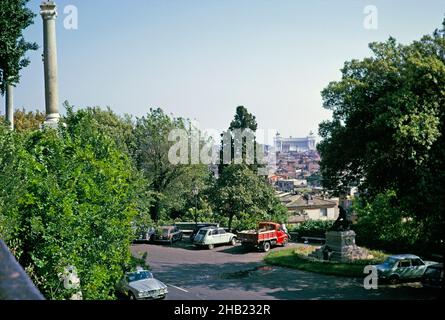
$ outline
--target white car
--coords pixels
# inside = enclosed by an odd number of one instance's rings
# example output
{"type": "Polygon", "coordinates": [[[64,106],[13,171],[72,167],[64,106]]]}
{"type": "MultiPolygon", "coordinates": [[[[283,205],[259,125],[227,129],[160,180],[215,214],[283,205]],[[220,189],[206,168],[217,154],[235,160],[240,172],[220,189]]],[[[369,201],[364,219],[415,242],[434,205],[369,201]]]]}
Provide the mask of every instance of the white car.
{"type": "Polygon", "coordinates": [[[168,290],[166,285],[160,281],[155,279],[150,271],[146,270],[140,270],[138,271],[126,273],[124,278],[120,281],[117,287],[118,292],[126,296],[131,300],[159,299],[164,299],[168,293],[168,290]]]}
{"type": "Polygon", "coordinates": [[[235,234],[228,232],[222,228],[210,227],[206,227],[200,229],[194,238],[193,243],[197,246],[206,247],[211,250],[215,245],[226,244],[232,245],[236,245],[237,239],[235,234]]]}

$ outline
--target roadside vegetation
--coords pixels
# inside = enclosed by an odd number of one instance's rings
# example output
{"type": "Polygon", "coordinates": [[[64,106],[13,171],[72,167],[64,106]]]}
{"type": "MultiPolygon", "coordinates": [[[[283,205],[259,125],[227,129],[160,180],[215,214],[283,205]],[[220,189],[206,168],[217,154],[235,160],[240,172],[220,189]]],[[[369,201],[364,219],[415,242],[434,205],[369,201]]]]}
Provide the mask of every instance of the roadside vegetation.
{"type": "MultiPolygon", "coordinates": [[[[169,225],[176,221],[199,221],[218,222],[222,225],[240,229],[254,227],[258,220],[287,221],[286,210],[275,197],[272,187],[249,166],[241,164],[224,165],[224,172],[217,181],[207,165],[172,165],[166,156],[174,142],[168,140],[168,133],[175,128],[190,128],[188,120],[167,115],[160,109],[150,109],[146,116],[136,119],[130,116],[118,116],[110,109],[91,107],[76,110],[66,102],[64,107],[67,111],[58,129],[40,129],[43,119],[40,112],[16,111],[17,127],[13,132],[6,124],[0,123],[0,227],[0,235],[43,294],[50,299],[65,299],[71,297],[72,291],[64,289],[59,276],[67,267],[75,266],[80,279],[83,299],[114,299],[114,287],[125,271],[146,266],[144,257],[131,257],[130,246],[138,227],[169,225]],[[199,189],[197,196],[191,191],[195,188],[199,189]]],[[[255,119],[245,108],[238,108],[237,120],[255,119]]]]}
{"type": "Polygon", "coordinates": [[[298,240],[301,240],[302,237],[315,237],[324,238],[326,232],[333,226],[333,221],[323,220],[309,220],[299,224],[293,227],[289,228],[289,231],[297,234],[298,240]]]}
{"type": "Polygon", "coordinates": [[[357,243],[360,245],[421,253],[444,252],[445,206],[445,137],[444,133],[445,115],[445,19],[441,29],[407,45],[398,43],[393,37],[385,42],[369,44],[373,56],[359,60],[345,61],[341,80],[332,82],[322,92],[324,107],[333,112],[333,119],[320,123],[319,130],[322,141],[318,146],[323,187],[331,193],[338,195],[347,193],[350,186],[357,186],[360,195],[353,206],[358,215],[357,232],[357,243]]]}
{"type": "Polygon", "coordinates": [[[388,255],[380,251],[370,250],[370,254],[374,257],[368,260],[359,260],[349,263],[344,263],[325,261],[320,261],[307,256],[318,247],[310,245],[306,245],[295,248],[291,248],[278,251],[274,251],[267,254],[264,260],[267,264],[279,266],[312,272],[331,275],[350,277],[363,277],[364,275],[363,271],[365,266],[368,265],[378,264],[384,261],[388,255]]]}
{"type": "MultiPolygon", "coordinates": [[[[135,226],[157,226],[183,220],[214,222],[239,230],[253,227],[262,219],[285,224],[288,214],[286,208],[279,202],[265,177],[258,175],[261,165],[255,157],[254,163],[240,164],[233,158],[218,164],[219,178],[215,178],[209,166],[200,164],[172,164],[168,159],[168,152],[175,143],[167,138],[174,129],[191,130],[192,124],[188,119],[168,114],[159,108],[149,108],[143,117],[121,116],[108,109],[96,107],[76,108],[65,103],[66,112],[58,129],[40,129],[44,116],[39,112],[15,110],[15,130],[0,116],[0,236],[47,299],[68,299],[73,293],[63,287],[60,275],[68,268],[74,266],[78,272],[83,299],[114,299],[114,287],[124,272],[143,261],[132,258],[130,251],[135,226]]],[[[444,28],[408,45],[401,45],[391,38],[387,42],[370,44],[374,57],[344,63],[341,81],[333,82],[322,92],[325,107],[333,112],[333,119],[320,124],[319,133],[323,140],[318,147],[322,159],[320,176],[311,177],[333,195],[343,195],[351,185],[359,187],[360,195],[353,208],[358,213],[357,244],[372,248],[443,252],[445,217],[445,136],[443,132],[445,113],[445,21],[444,28]]],[[[28,1],[1,0],[0,5],[0,94],[4,95],[11,86],[19,83],[21,70],[30,62],[25,56],[27,50],[36,50],[36,45],[25,41],[21,31],[32,23],[34,15],[26,6],[28,1]]],[[[348,276],[362,276],[363,265],[381,262],[386,255],[373,250],[374,260],[343,264],[311,261],[307,256],[310,247],[271,252],[265,259],[267,263],[316,272],[348,276]]],[[[240,105],[227,129],[250,129],[255,133],[258,126],[255,116],[240,105]]],[[[318,235],[329,227],[328,223],[307,223],[298,228],[301,234],[318,235]]],[[[236,136],[232,136],[227,145],[221,142],[221,154],[234,149],[236,136]]],[[[246,160],[246,146],[243,142],[241,153],[246,160]]]]}

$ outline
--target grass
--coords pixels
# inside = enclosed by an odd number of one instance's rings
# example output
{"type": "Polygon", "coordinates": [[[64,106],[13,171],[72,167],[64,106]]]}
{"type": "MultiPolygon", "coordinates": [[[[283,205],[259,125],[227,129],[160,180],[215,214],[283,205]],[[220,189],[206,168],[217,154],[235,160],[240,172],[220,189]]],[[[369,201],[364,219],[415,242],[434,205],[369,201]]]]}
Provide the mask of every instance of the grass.
{"type": "Polygon", "coordinates": [[[317,247],[308,245],[300,247],[271,252],[264,258],[264,259],[267,264],[279,266],[301,270],[330,275],[352,277],[363,277],[364,266],[381,263],[388,255],[379,251],[369,250],[373,258],[368,260],[358,260],[350,263],[328,262],[315,260],[315,259],[308,257],[308,254],[314,251],[317,247]]]}

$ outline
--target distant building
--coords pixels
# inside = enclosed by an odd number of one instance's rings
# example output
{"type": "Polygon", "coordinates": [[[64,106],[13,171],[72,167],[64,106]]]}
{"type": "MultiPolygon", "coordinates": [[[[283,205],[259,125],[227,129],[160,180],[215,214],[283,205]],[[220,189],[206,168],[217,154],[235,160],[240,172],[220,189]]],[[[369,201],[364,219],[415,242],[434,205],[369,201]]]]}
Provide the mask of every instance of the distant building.
{"type": "Polygon", "coordinates": [[[288,193],[280,193],[278,196],[279,200],[287,207],[289,215],[289,224],[295,224],[310,220],[328,220],[332,221],[337,219],[339,213],[337,207],[340,201],[336,198],[326,199],[322,197],[314,196],[305,196],[288,193]]]}
{"type": "Polygon", "coordinates": [[[284,179],[282,180],[277,180],[276,183],[277,188],[281,191],[285,192],[294,191],[295,188],[307,187],[307,180],[301,179],[284,179]]]}
{"type": "Polygon", "coordinates": [[[294,137],[285,138],[281,137],[279,133],[275,136],[274,143],[275,151],[280,153],[299,152],[303,152],[317,149],[316,148],[316,138],[311,132],[307,137],[303,138],[292,138],[294,137]]]}

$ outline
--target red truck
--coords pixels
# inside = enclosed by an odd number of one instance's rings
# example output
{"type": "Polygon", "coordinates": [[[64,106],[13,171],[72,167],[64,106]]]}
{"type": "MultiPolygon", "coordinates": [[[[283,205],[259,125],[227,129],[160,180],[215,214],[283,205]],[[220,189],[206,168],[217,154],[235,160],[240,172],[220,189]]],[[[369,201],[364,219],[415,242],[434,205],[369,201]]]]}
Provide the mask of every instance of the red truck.
{"type": "Polygon", "coordinates": [[[280,245],[282,246],[286,246],[289,240],[289,236],[283,229],[280,224],[271,222],[260,222],[257,230],[251,230],[239,232],[237,235],[238,240],[246,247],[255,247],[260,249],[265,252],[268,252],[272,246],[280,245]]]}

